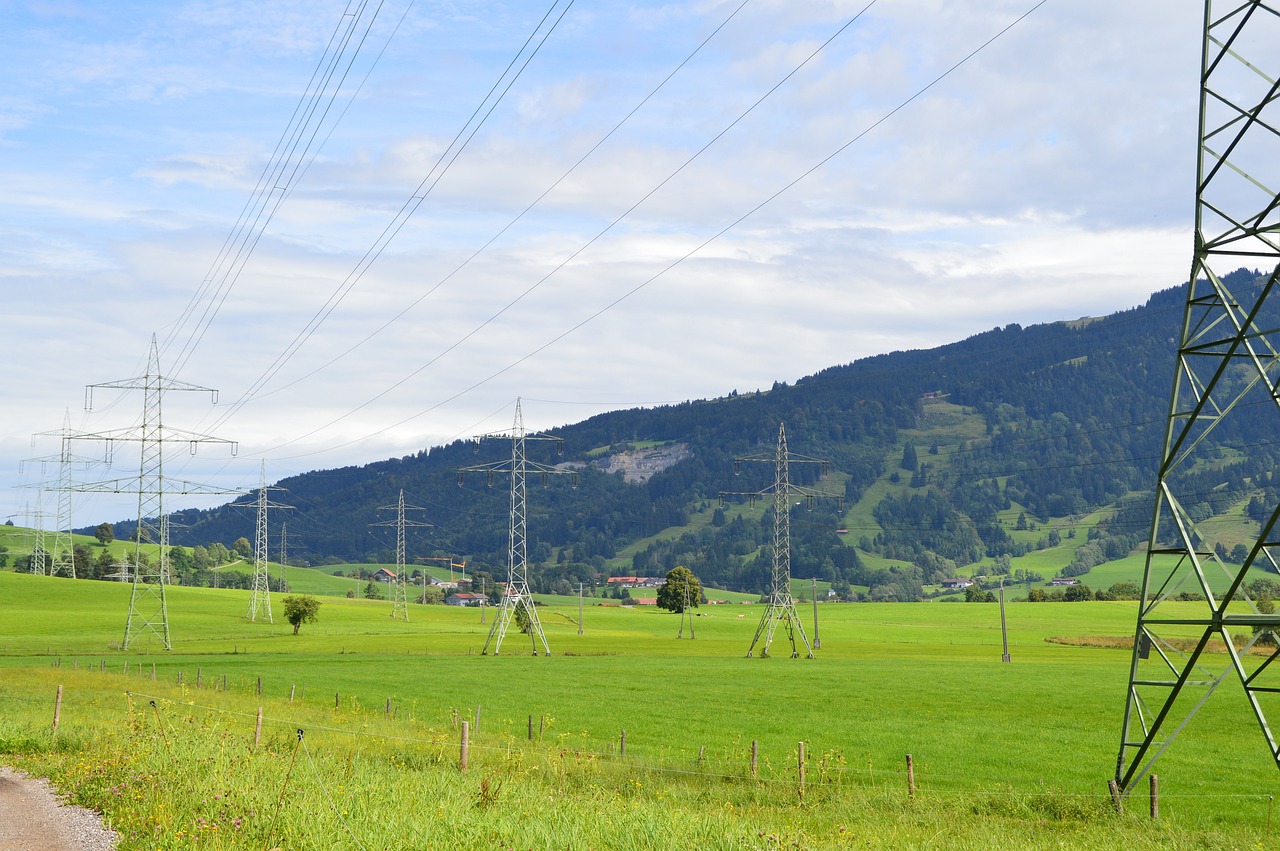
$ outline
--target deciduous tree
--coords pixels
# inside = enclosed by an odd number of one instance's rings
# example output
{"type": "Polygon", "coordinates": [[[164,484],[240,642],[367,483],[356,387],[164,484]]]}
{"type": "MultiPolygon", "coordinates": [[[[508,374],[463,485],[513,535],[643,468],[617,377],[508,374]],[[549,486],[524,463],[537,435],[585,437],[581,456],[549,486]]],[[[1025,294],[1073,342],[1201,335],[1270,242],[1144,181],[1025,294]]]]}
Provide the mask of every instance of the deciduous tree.
{"type": "Polygon", "coordinates": [[[685,611],[686,605],[690,608],[696,608],[699,604],[702,594],[701,583],[687,567],[678,566],[668,572],[665,584],[658,590],[657,606],[672,612],[681,613],[685,611]]]}
{"type": "Polygon", "coordinates": [[[300,627],[303,623],[315,623],[318,618],[318,610],[321,604],[316,598],[310,595],[290,595],[283,599],[285,618],[293,627],[293,634],[298,634],[300,627]]]}

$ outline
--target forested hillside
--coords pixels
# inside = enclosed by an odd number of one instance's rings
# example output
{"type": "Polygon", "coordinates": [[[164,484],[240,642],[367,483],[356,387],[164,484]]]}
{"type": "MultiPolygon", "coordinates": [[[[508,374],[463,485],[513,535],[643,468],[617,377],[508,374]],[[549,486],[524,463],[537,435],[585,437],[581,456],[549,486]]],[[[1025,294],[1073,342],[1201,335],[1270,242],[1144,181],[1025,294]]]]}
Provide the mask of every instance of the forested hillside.
{"type": "MultiPolygon", "coordinates": [[[[1129,552],[1143,539],[1163,431],[1183,303],[1182,287],[1158,292],[1144,305],[1109,316],[1026,327],[1010,324],[937,349],[885,354],[830,368],[789,385],[672,406],[611,412],[558,430],[564,453],[556,456],[552,443],[529,443],[529,459],[579,470],[576,489],[565,476],[530,477],[528,530],[532,583],[537,591],[562,591],[612,575],[661,575],[678,563],[690,567],[711,587],[764,591],[769,572],[772,501],[720,496],[769,488],[774,465],[746,463],[735,476],[735,457],[772,455],[780,423],[785,423],[790,451],[830,461],[830,476],[819,482],[817,465],[795,465],[792,482],[844,496],[794,508],[793,576],[822,578],[847,595],[913,600],[928,585],[978,562],[989,572],[1012,572],[1020,556],[1070,541],[1068,574],[1129,552]],[[639,481],[603,469],[665,446],[674,463],[639,481]]],[[[387,518],[401,488],[416,507],[411,519],[434,524],[412,536],[410,557],[449,553],[504,576],[509,510],[508,478],[472,474],[458,482],[459,468],[510,458],[510,444],[459,442],[396,459],[298,476],[278,482],[297,511],[289,514],[290,551],[310,561],[394,561],[394,533],[368,525],[387,518]]],[[[1274,485],[1275,449],[1266,418],[1244,416],[1217,435],[1221,463],[1193,472],[1201,517],[1234,511],[1245,517],[1250,497],[1274,485]]],[[[253,536],[253,510],[225,507],[175,516],[172,541],[190,546],[253,536]]],[[[1254,276],[1243,269],[1232,276],[1238,286],[1254,276]]]]}

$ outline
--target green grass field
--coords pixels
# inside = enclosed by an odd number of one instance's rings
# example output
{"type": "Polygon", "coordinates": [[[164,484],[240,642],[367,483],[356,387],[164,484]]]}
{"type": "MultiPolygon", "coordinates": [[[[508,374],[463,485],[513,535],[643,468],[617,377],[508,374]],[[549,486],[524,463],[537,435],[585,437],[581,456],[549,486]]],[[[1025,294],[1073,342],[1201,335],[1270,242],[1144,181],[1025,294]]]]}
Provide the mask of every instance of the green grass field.
{"type": "Polygon", "coordinates": [[[1238,687],[1223,687],[1161,760],[1162,817],[1151,826],[1136,798],[1124,817],[1109,812],[1104,783],[1114,771],[1129,652],[1047,642],[1046,638],[1131,635],[1135,603],[1015,604],[1008,607],[1012,664],[1001,664],[999,609],[992,605],[826,604],[819,607],[821,647],[815,660],[791,659],[781,631],[769,659],[745,658],[761,606],[707,607],[695,621],[697,639],[676,640],[678,617],[650,608],[586,607],[580,637],[576,601],[540,609],[553,656],[533,658],[529,639],[512,630],[497,657],[480,655],[494,611],[412,606],[408,623],[391,620],[388,602],[324,598],[318,620],[293,637],[274,595],[277,624],[247,623],[248,592],[170,588],[172,652],[146,642],[119,653],[129,586],[0,573],[6,615],[0,643],[0,747],[5,761],[50,777],[77,800],[103,809],[126,834],[122,848],[281,847],[761,848],[914,847],[1245,848],[1266,840],[1269,801],[1280,778],[1238,687]],[[458,723],[480,715],[471,771],[457,770],[458,723]],[[57,684],[66,686],[60,733],[48,731],[57,684]],[[805,741],[809,789],[798,797],[797,747],[805,741]],[[912,753],[919,794],[907,799],[904,762],[912,753]],[[251,747],[256,707],[264,706],[264,745],[251,747]],[[759,741],[759,779],[747,770],[752,740],[759,741]],[[526,741],[529,717],[542,729],[540,744],[526,741]],[[297,758],[295,789],[283,785],[292,755],[297,758]],[[304,757],[293,730],[306,729],[304,757]]]}

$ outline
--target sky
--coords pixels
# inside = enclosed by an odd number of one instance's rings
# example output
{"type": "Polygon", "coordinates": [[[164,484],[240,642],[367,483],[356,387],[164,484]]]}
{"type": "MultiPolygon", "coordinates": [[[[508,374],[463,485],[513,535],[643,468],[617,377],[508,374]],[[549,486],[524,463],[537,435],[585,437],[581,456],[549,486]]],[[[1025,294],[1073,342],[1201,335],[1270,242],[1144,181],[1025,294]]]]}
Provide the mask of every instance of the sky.
{"type": "MultiPolygon", "coordinates": [[[[172,449],[165,475],[228,489],[407,454],[456,439],[511,428],[518,397],[526,427],[545,430],[615,408],[666,404],[762,389],[871,354],[941,345],[991,328],[1113,313],[1185,280],[1190,265],[1202,7],[1154,0],[693,0],[689,2],[413,0],[118,2],[0,0],[0,280],[9,339],[0,416],[0,515],[28,526],[37,504],[50,513],[57,498],[37,486],[56,479],[61,429],[96,435],[141,421],[142,392],[97,388],[87,412],[85,387],[143,376],[153,335],[165,378],[218,391],[165,393],[163,425],[236,442],[172,449]]],[[[77,483],[136,476],[137,448],[74,440],[77,483]]],[[[82,493],[72,500],[75,527],[135,516],[137,497],[82,493]]],[[[173,496],[165,508],[207,507],[227,497],[173,496]]]]}

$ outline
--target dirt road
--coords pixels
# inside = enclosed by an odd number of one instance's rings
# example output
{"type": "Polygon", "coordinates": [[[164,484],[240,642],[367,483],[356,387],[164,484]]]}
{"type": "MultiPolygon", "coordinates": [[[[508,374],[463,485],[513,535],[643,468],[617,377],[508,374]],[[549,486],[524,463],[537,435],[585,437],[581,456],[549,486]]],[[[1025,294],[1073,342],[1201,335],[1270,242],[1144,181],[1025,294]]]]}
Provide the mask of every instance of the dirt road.
{"type": "Polygon", "coordinates": [[[60,803],[47,781],[28,777],[5,766],[0,766],[0,851],[111,851],[116,845],[116,834],[104,827],[99,814],[83,808],[60,803]]]}

